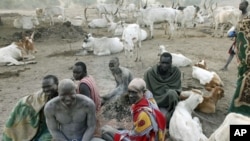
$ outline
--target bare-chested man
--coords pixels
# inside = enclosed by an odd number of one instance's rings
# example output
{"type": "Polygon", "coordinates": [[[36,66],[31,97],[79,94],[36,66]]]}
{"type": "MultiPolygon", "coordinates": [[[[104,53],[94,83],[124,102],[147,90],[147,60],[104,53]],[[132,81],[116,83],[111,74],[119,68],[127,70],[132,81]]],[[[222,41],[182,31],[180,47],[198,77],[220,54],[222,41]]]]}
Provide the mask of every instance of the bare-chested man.
{"type": "Polygon", "coordinates": [[[97,139],[93,139],[92,140],[96,125],[96,108],[94,103],[91,99],[86,96],[80,94],[76,94],[76,86],[71,79],[64,79],[59,83],[58,90],[59,96],[53,99],[46,104],[44,111],[47,125],[52,136],[55,141],[92,141],[97,139]]]}
{"type": "Polygon", "coordinates": [[[113,99],[117,98],[123,94],[127,92],[128,85],[133,78],[133,76],[130,70],[126,68],[120,66],[119,60],[118,57],[114,57],[110,60],[109,65],[109,67],[111,72],[115,79],[116,83],[116,88],[114,89],[109,93],[108,94],[103,96],[102,99],[102,104],[104,104],[111,99],[113,99]]]}

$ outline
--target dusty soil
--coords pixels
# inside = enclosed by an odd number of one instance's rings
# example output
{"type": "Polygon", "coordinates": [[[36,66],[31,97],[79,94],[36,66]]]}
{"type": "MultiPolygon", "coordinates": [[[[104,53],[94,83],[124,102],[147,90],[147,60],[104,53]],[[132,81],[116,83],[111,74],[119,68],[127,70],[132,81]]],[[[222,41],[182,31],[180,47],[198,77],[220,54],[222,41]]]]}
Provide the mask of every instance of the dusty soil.
{"type": "MultiPolygon", "coordinates": [[[[124,66],[127,61],[123,53],[114,54],[109,56],[93,56],[95,55],[80,56],[74,55],[81,50],[81,47],[84,33],[90,32],[99,37],[107,35],[106,29],[90,30],[86,26],[78,27],[69,26],[58,23],[54,26],[41,26],[36,29],[37,33],[35,39],[35,45],[38,50],[36,57],[37,64],[21,66],[14,66],[8,67],[6,66],[0,67],[0,110],[1,114],[0,123],[0,133],[2,133],[5,122],[16,102],[23,96],[34,93],[41,88],[41,81],[44,76],[48,74],[55,74],[59,79],[72,78],[72,73],[71,66],[77,61],[82,61],[86,63],[89,74],[93,75],[97,82],[101,95],[107,94],[111,89],[115,87],[115,82],[108,68],[108,62],[112,56],[118,56],[120,60],[120,64],[124,66]]],[[[237,63],[235,58],[231,63],[228,71],[219,71],[226,62],[228,55],[227,51],[233,41],[226,37],[220,38],[215,38],[211,37],[212,29],[207,25],[199,25],[195,28],[189,28],[186,33],[188,37],[179,36],[182,34],[179,30],[172,39],[167,39],[168,36],[164,35],[164,32],[159,25],[155,30],[155,37],[151,40],[142,41],[142,51],[143,57],[142,62],[134,62],[131,70],[135,77],[142,77],[147,68],[157,63],[159,59],[157,55],[158,53],[158,44],[168,45],[169,52],[181,53],[193,60],[193,63],[201,59],[206,59],[209,70],[217,72],[222,79],[224,83],[225,96],[218,103],[216,113],[212,114],[204,114],[196,111],[201,120],[204,132],[208,137],[222,122],[225,116],[233,94],[234,94],[237,77],[237,63]]],[[[13,18],[19,15],[17,13],[23,12],[34,15],[33,11],[7,11],[9,14],[5,11],[1,11],[1,15],[4,25],[0,27],[0,43],[1,47],[19,39],[20,33],[24,30],[16,29],[12,26],[13,18]]],[[[187,90],[191,88],[198,88],[206,93],[202,85],[191,77],[192,66],[179,68],[184,73],[183,84],[183,89],[187,90]]],[[[126,127],[123,120],[117,122],[113,122],[114,120],[106,118],[101,124],[112,124],[117,127],[120,126],[126,127]]],[[[67,9],[68,15],[76,16],[80,12],[75,9],[67,9]]],[[[110,117],[116,117],[115,111],[112,111],[110,117]]],[[[127,115],[123,114],[120,118],[127,115]]],[[[27,30],[27,33],[32,32],[27,30]]]]}

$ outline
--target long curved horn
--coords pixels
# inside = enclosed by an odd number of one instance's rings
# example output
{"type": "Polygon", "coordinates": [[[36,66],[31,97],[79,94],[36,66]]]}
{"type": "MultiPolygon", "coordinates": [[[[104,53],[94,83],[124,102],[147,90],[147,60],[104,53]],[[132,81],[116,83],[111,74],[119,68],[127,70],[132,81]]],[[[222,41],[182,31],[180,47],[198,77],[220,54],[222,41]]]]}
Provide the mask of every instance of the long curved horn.
{"type": "Polygon", "coordinates": [[[117,9],[115,13],[112,15],[116,15],[118,13],[119,9],[117,6],[117,9]]]}
{"type": "Polygon", "coordinates": [[[86,22],[87,20],[87,8],[88,10],[87,6],[84,10],[84,15],[86,22]]]}
{"type": "Polygon", "coordinates": [[[105,14],[104,15],[106,20],[110,23],[111,22],[109,18],[107,16],[108,12],[105,6],[104,5],[105,14]]]}

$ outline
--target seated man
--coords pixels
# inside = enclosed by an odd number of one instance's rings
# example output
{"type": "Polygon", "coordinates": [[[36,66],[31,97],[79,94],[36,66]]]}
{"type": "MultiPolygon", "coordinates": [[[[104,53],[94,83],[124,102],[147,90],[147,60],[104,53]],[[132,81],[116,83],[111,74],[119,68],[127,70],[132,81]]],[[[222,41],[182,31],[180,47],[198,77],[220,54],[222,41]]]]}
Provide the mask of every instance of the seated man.
{"type": "Polygon", "coordinates": [[[5,125],[5,127],[3,133],[2,141],[11,141],[9,140],[18,141],[22,141],[26,140],[27,141],[31,140],[38,141],[50,141],[52,138],[51,134],[50,134],[46,124],[45,117],[43,112],[43,108],[46,102],[55,97],[58,96],[57,90],[58,86],[58,79],[56,76],[52,75],[48,75],[43,78],[42,85],[42,90],[41,90],[34,94],[25,96],[26,97],[21,98],[13,109],[10,116],[7,121],[5,125]]]}
{"type": "Polygon", "coordinates": [[[77,92],[78,94],[82,94],[92,99],[94,102],[96,106],[96,111],[98,112],[100,110],[101,106],[101,99],[100,97],[98,88],[93,77],[92,76],[87,74],[87,68],[85,64],[86,63],[81,62],[77,62],[73,67],[73,76],[75,80],[80,81],[77,88],[77,92]]]}
{"type": "Polygon", "coordinates": [[[179,100],[179,95],[182,89],[181,84],[181,73],[178,67],[172,66],[172,57],[170,53],[165,52],[160,56],[160,60],[159,64],[155,65],[147,70],[144,75],[144,79],[146,83],[147,88],[153,93],[153,96],[157,103],[157,104],[162,112],[164,113],[166,118],[168,122],[167,127],[169,126],[169,122],[177,104],[179,100]]]}
{"type": "Polygon", "coordinates": [[[88,141],[99,140],[97,139],[93,139],[93,135],[96,127],[96,108],[94,102],[88,97],[84,95],[80,94],[76,94],[76,87],[74,83],[71,79],[64,79],[59,83],[58,90],[59,96],[54,98],[45,105],[44,111],[48,128],[51,134],[52,134],[53,140],[58,141],[88,141]]]}
{"type": "Polygon", "coordinates": [[[131,105],[132,103],[131,110],[131,111],[133,119],[133,130],[118,130],[110,126],[106,125],[102,128],[102,137],[107,141],[141,141],[165,141],[166,121],[164,116],[160,111],[157,106],[157,105],[154,104],[154,100],[150,97],[150,93],[147,93],[145,81],[144,80],[139,78],[135,78],[129,83],[128,90],[128,98],[131,105]]]}
{"type": "Polygon", "coordinates": [[[109,63],[109,67],[111,72],[115,79],[116,83],[116,88],[112,90],[109,94],[103,96],[102,99],[102,104],[103,104],[108,101],[112,99],[116,99],[117,98],[123,94],[127,93],[127,90],[129,82],[131,81],[133,77],[131,71],[128,69],[120,66],[119,59],[117,57],[113,57],[110,61],[109,63]]]}

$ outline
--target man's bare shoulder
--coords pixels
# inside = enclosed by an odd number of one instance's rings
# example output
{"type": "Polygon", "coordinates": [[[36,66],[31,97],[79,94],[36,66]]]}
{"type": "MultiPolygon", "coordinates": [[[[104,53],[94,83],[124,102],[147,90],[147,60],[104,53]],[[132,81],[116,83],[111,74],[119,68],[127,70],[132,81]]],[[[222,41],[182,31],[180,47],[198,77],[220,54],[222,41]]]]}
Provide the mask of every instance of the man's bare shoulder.
{"type": "Polygon", "coordinates": [[[81,105],[90,106],[96,105],[95,104],[93,101],[93,100],[86,96],[81,94],[76,94],[76,99],[80,101],[81,101],[81,105]]]}
{"type": "Polygon", "coordinates": [[[56,97],[50,100],[45,104],[45,108],[43,109],[47,110],[50,110],[55,109],[60,101],[59,97],[56,97]]]}
{"type": "Polygon", "coordinates": [[[132,73],[131,70],[125,67],[120,67],[120,68],[122,71],[122,73],[127,74],[131,74],[132,73]]]}

